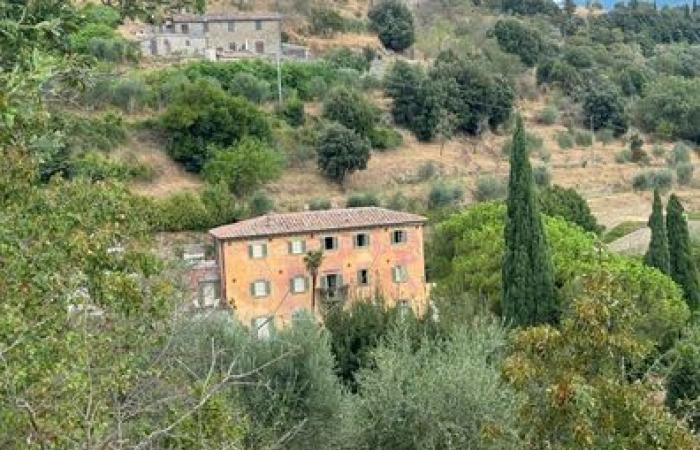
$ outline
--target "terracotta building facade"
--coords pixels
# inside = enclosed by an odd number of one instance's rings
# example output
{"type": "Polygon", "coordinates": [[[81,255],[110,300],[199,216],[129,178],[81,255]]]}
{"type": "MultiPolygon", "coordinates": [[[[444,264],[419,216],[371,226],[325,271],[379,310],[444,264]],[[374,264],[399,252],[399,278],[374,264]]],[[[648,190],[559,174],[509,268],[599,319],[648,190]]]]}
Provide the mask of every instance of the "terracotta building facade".
{"type": "Polygon", "coordinates": [[[312,311],[312,300],[316,303],[316,313],[323,304],[381,297],[389,307],[396,304],[416,310],[422,309],[427,296],[424,269],[423,230],[426,218],[417,215],[380,208],[368,207],[267,215],[212,229],[209,234],[215,239],[221,284],[221,297],[234,309],[234,314],[239,320],[266,335],[272,326],[281,326],[291,320],[295,312],[304,309],[312,311]],[[322,260],[317,277],[317,288],[312,299],[313,279],[305,264],[305,254],[322,250],[322,260]]]}

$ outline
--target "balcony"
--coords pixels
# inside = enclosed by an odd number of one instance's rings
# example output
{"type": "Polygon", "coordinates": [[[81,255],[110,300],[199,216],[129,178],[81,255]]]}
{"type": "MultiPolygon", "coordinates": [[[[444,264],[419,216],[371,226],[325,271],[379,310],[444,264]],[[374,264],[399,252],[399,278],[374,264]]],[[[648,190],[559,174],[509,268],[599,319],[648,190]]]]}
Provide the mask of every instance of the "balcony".
{"type": "Polygon", "coordinates": [[[319,300],[330,304],[342,302],[347,298],[349,285],[343,285],[338,287],[328,288],[316,288],[316,298],[319,300]]]}

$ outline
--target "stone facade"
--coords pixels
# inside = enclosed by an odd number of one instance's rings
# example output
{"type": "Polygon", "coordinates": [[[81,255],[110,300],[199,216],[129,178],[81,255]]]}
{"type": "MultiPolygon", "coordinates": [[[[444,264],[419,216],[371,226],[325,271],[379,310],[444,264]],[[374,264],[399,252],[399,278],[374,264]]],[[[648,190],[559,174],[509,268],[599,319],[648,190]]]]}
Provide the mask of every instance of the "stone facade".
{"type": "Polygon", "coordinates": [[[419,311],[424,308],[427,294],[424,272],[423,235],[424,219],[419,216],[373,208],[354,208],[350,210],[338,210],[272,215],[266,219],[252,219],[252,221],[270,220],[273,227],[275,221],[287,221],[295,225],[304,222],[310,216],[317,216],[310,223],[322,223],[323,227],[303,226],[284,232],[269,234],[263,228],[257,235],[249,232],[239,237],[236,230],[246,229],[246,221],[229,226],[234,234],[227,233],[226,226],[209,232],[215,237],[220,271],[222,300],[230,305],[239,320],[255,328],[259,322],[281,326],[290,321],[294,313],[301,309],[312,310],[312,280],[303,260],[307,252],[322,249],[323,261],[318,273],[315,299],[317,313],[326,304],[336,301],[383,298],[389,307],[398,304],[419,311]],[[385,211],[389,220],[378,220],[373,210],[385,211]],[[354,220],[357,215],[366,220],[354,220]]]}
{"type": "Polygon", "coordinates": [[[281,16],[273,13],[212,15],[176,15],[162,25],[150,27],[141,38],[141,50],[145,56],[168,56],[173,55],[210,57],[211,59],[238,56],[265,56],[276,55],[281,50],[281,16]]]}

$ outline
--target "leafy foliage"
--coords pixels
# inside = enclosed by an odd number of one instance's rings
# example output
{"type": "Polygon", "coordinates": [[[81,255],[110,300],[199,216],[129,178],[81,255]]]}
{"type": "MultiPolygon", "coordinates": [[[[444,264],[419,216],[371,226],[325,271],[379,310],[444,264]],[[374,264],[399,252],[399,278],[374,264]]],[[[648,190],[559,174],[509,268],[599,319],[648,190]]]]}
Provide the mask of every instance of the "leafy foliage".
{"type": "Polygon", "coordinates": [[[573,188],[565,188],[556,185],[549,188],[539,190],[538,193],[539,206],[542,213],[552,217],[559,217],[579,226],[586,231],[598,234],[602,232],[603,227],[597,223],[597,219],[593,215],[585,199],[573,188]]]}
{"type": "Polygon", "coordinates": [[[543,38],[538,31],[532,29],[516,19],[504,19],[497,22],[494,28],[494,33],[499,45],[504,51],[518,55],[524,64],[531,67],[535,65],[538,61],[547,51],[547,49],[543,38]]]}
{"type": "Polygon", "coordinates": [[[325,176],[334,181],[342,183],[347,175],[357,170],[365,169],[370,156],[370,145],[367,139],[359,135],[354,131],[336,123],[331,123],[319,135],[317,150],[318,156],[318,166],[325,176]]]}
{"type": "Polygon", "coordinates": [[[378,114],[374,106],[369,103],[359,92],[342,87],[338,87],[331,91],[327,96],[323,104],[323,115],[326,119],[337,122],[354,131],[364,137],[368,137],[373,129],[378,118],[378,114]]]}
{"type": "Polygon", "coordinates": [[[217,150],[205,165],[203,169],[204,178],[212,184],[224,182],[232,193],[241,196],[251,193],[266,182],[276,179],[280,175],[282,162],[280,155],[266,144],[254,138],[244,137],[233,147],[217,150]]]}
{"type": "Polygon", "coordinates": [[[182,163],[187,170],[199,172],[211,156],[213,146],[224,147],[234,145],[246,135],[265,141],[271,138],[270,126],[264,114],[245,100],[229,96],[221,89],[202,79],[185,85],[174,97],[162,119],[163,128],[169,133],[168,153],[177,161],[182,163]]]}
{"type": "Polygon", "coordinates": [[[532,176],[532,171],[526,146],[522,119],[518,117],[513,140],[513,148],[511,152],[507,202],[507,212],[504,232],[506,249],[503,264],[503,308],[504,316],[516,325],[530,325],[540,323],[555,322],[557,318],[552,262],[536,199],[532,176]]]}
{"type": "Polygon", "coordinates": [[[604,84],[598,85],[596,89],[592,89],[585,97],[583,103],[583,107],[584,113],[595,130],[604,128],[613,130],[617,136],[627,131],[628,125],[623,102],[620,94],[614,86],[604,84]]]}
{"type": "Polygon", "coordinates": [[[397,0],[383,0],[375,5],[369,12],[368,15],[372,29],[378,33],[380,40],[385,47],[391,50],[398,51],[402,51],[411,46],[415,40],[414,20],[411,12],[405,4],[397,0]]]}

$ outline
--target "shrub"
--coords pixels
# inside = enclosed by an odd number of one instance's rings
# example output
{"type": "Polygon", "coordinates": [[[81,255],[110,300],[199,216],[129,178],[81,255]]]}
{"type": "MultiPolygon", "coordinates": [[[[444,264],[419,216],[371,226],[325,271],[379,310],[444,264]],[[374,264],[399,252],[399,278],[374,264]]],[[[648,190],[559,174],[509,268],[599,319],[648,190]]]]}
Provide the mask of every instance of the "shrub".
{"type": "Polygon", "coordinates": [[[654,157],[659,158],[664,156],[665,154],[665,150],[663,146],[659,144],[654,144],[652,148],[652,153],[654,157]]]}
{"type": "Polygon", "coordinates": [[[700,420],[697,416],[697,400],[700,396],[700,333],[696,328],[691,328],[685,337],[677,342],[670,355],[670,369],[666,381],[667,386],[666,405],[680,418],[689,418],[690,425],[695,430],[700,429],[700,420]]]}
{"type": "Polygon", "coordinates": [[[117,81],[111,88],[111,102],[123,110],[128,113],[132,113],[145,107],[149,98],[150,92],[143,80],[132,78],[125,78],[117,81]]]}
{"type": "Polygon", "coordinates": [[[336,87],[327,96],[323,106],[323,117],[329,120],[335,121],[352,130],[364,137],[368,137],[378,118],[378,114],[374,106],[369,103],[367,99],[356,91],[343,87],[336,87]]]}
{"type": "Polygon", "coordinates": [[[597,139],[605,145],[607,145],[611,143],[614,139],[615,135],[613,130],[605,128],[598,131],[596,134],[597,139]]]}
{"type": "Polygon", "coordinates": [[[230,85],[229,92],[232,95],[242,97],[253,103],[259,104],[267,100],[271,96],[270,85],[267,81],[258,79],[257,77],[249,73],[241,72],[234,75],[233,79],[230,85]]]}
{"type": "Polygon", "coordinates": [[[630,149],[625,148],[616,153],[614,158],[616,163],[621,164],[629,162],[632,160],[632,153],[630,149]]]}
{"type": "Polygon", "coordinates": [[[697,118],[700,114],[700,79],[696,78],[688,79],[677,77],[664,77],[655,80],[646,87],[644,96],[637,104],[637,116],[642,127],[649,132],[658,132],[669,137],[673,136],[684,139],[700,142],[700,129],[697,125],[697,118]]]}
{"type": "Polygon", "coordinates": [[[476,183],[475,198],[479,201],[499,200],[505,198],[507,194],[507,183],[504,179],[489,175],[484,175],[477,178],[476,183]]]}
{"type": "Polygon", "coordinates": [[[203,170],[203,177],[212,184],[226,183],[232,193],[241,196],[251,193],[263,184],[276,178],[281,174],[282,160],[280,154],[265,143],[254,138],[244,137],[234,146],[223,149],[211,150],[212,156],[205,164],[203,170]]]}
{"type": "Polygon", "coordinates": [[[680,143],[675,144],[667,160],[668,165],[674,167],[680,164],[690,162],[690,150],[685,144],[678,142],[680,143]]]}
{"type": "Polygon", "coordinates": [[[661,191],[666,191],[671,188],[673,180],[673,175],[671,171],[667,169],[661,169],[663,170],[651,171],[646,171],[638,173],[633,177],[632,183],[633,189],[637,191],[657,189],[661,191]]]}
{"type": "Polygon", "coordinates": [[[431,179],[435,177],[438,173],[438,169],[433,161],[427,161],[419,166],[416,174],[418,181],[426,181],[431,179]]]}
{"type": "Polygon", "coordinates": [[[331,123],[320,134],[317,145],[318,163],[319,168],[325,176],[341,184],[347,175],[357,170],[366,169],[370,156],[370,144],[367,139],[338,123],[331,123]]]}
{"type": "Polygon", "coordinates": [[[647,163],[649,160],[648,156],[643,149],[643,141],[639,135],[635,133],[631,137],[630,141],[631,161],[638,163],[647,163]]]}
{"type": "Polygon", "coordinates": [[[575,143],[574,138],[572,134],[568,132],[557,132],[556,139],[558,144],[561,149],[569,149],[574,147],[575,143]]]}
{"type": "Polygon", "coordinates": [[[176,94],[162,118],[162,126],[169,135],[168,152],[173,159],[183,164],[188,171],[199,172],[210,157],[212,148],[226,148],[234,145],[245,136],[253,137],[267,143],[272,137],[271,128],[265,114],[244,99],[230,96],[221,89],[204,80],[199,80],[187,84],[176,94]]]}
{"type": "Polygon", "coordinates": [[[530,67],[534,66],[546,51],[546,45],[540,33],[535,29],[516,19],[504,19],[497,22],[494,28],[494,34],[501,49],[506,52],[518,55],[521,61],[526,65],[530,67]]]}
{"type": "Polygon", "coordinates": [[[279,113],[282,118],[290,125],[296,127],[300,126],[304,124],[305,116],[304,104],[298,97],[294,96],[285,101],[283,106],[279,113]]]}
{"type": "Polygon", "coordinates": [[[274,201],[263,191],[258,190],[248,199],[248,214],[253,217],[263,215],[268,213],[274,209],[274,201]]]}
{"type": "Polygon", "coordinates": [[[387,48],[399,52],[411,46],[415,40],[414,20],[410,9],[402,2],[398,0],[382,0],[375,5],[368,13],[371,28],[378,33],[381,43],[387,48]]]}
{"type": "Polygon", "coordinates": [[[573,188],[564,188],[557,185],[538,190],[538,197],[540,209],[543,214],[553,217],[560,217],[571,223],[575,224],[587,231],[598,234],[602,232],[604,227],[600,226],[591,211],[585,199],[573,188]]]}
{"type": "Polygon", "coordinates": [[[457,185],[450,185],[442,181],[438,181],[432,186],[428,196],[428,209],[434,209],[452,206],[459,202],[464,197],[464,192],[461,186],[457,185]]]}
{"type": "Polygon", "coordinates": [[[385,206],[390,209],[398,211],[407,211],[409,208],[409,200],[401,191],[397,191],[387,200],[385,206]]]}
{"type": "Polygon", "coordinates": [[[693,178],[694,166],[690,163],[681,163],[676,166],[676,172],[677,182],[682,185],[689,185],[693,178]]]}
{"type": "Polygon", "coordinates": [[[310,99],[322,99],[326,95],[328,90],[328,86],[325,80],[321,76],[317,76],[310,79],[307,84],[307,92],[310,99]]]}
{"type": "Polygon", "coordinates": [[[330,200],[326,198],[313,198],[309,203],[309,209],[313,211],[322,210],[326,210],[331,209],[332,206],[330,200]]]}
{"type": "Polygon", "coordinates": [[[628,121],[625,111],[622,95],[615,86],[605,83],[593,85],[589,90],[583,101],[583,112],[587,119],[587,123],[591,123],[594,129],[598,130],[602,128],[612,129],[615,135],[620,135],[627,131],[628,125],[628,121]]]}
{"type": "Polygon", "coordinates": [[[540,187],[548,187],[551,183],[551,173],[550,169],[546,166],[538,166],[533,169],[533,179],[536,185],[540,187]]]}
{"type": "Polygon", "coordinates": [[[350,208],[361,207],[380,206],[380,202],[378,197],[373,193],[368,192],[364,193],[359,193],[353,194],[349,196],[346,202],[346,207],[350,208]]]}
{"type": "Polygon", "coordinates": [[[580,146],[585,146],[587,147],[593,145],[593,134],[588,131],[577,130],[574,135],[574,139],[576,144],[580,146]]]}
{"type": "Polygon", "coordinates": [[[146,165],[133,162],[129,163],[111,159],[99,152],[91,151],[76,158],[69,162],[68,173],[68,177],[82,178],[86,178],[92,181],[106,180],[110,179],[124,181],[135,179],[146,181],[152,180],[155,174],[153,168],[146,165]]]}
{"type": "Polygon", "coordinates": [[[559,117],[559,112],[555,105],[549,105],[542,110],[539,115],[539,121],[544,124],[549,125],[555,124],[559,117]]]}
{"type": "Polygon", "coordinates": [[[403,142],[402,135],[397,131],[391,128],[385,127],[376,127],[370,131],[369,138],[372,148],[379,150],[393,149],[401,146],[403,142]]]}
{"type": "Polygon", "coordinates": [[[84,16],[85,20],[88,24],[100,24],[105,25],[111,28],[116,28],[121,21],[120,13],[114,8],[102,5],[92,3],[88,3],[79,10],[80,14],[84,16]]]}
{"type": "Polygon", "coordinates": [[[370,64],[371,60],[365,52],[357,52],[345,47],[339,47],[330,51],[324,55],[324,59],[328,61],[333,67],[340,68],[346,68],[353,69],[360,73],[367,72],[370,68],[370,64]]]}
{"type": "Polygon", "coordinates": [[[337,32],[345,31],[346,25],[345,20],[335,9],[324,7],[317,8],[314,8],[311,12],[311,17],[310,21],[311,25],[311,32],[314,34],[326,37],[332,37],[337,32]]]}

